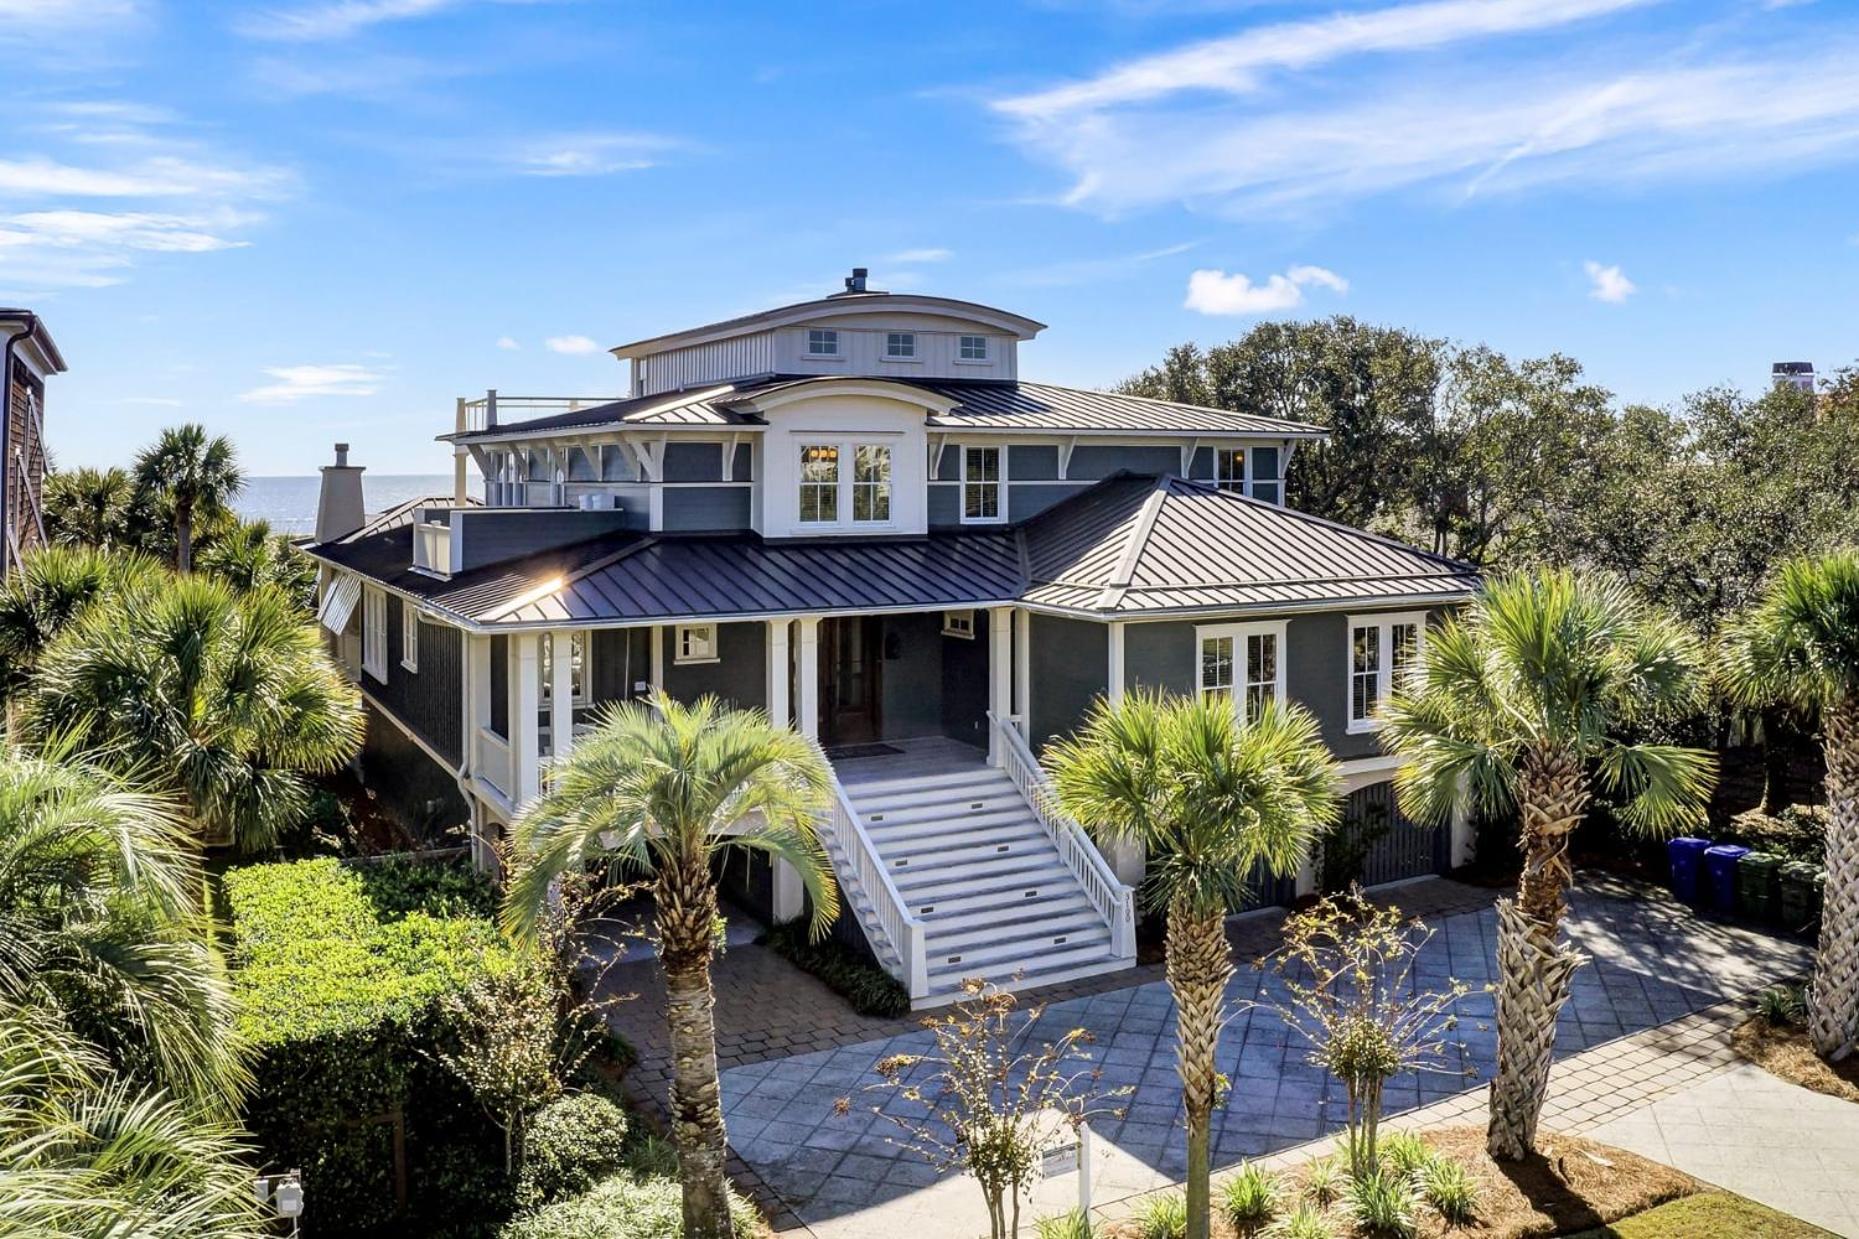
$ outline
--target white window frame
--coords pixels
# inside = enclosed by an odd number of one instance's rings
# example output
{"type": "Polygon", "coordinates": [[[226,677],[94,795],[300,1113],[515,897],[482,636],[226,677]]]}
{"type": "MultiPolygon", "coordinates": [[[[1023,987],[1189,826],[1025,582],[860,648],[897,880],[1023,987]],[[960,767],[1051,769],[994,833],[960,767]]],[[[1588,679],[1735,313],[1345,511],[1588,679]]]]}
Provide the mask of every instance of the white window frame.
{"type": "Polygon", "coordinates": [[[1003,445],[987,443],[962,443],[958,445],[960,468],[958,499],[958,511],[961,524],[1001,524],[1007,521],[1008,478],[1007,473],[1008,453],[1003,445]],[[978,480],[973,484],[981,486],[993,486],[996,493],[996,513],[992,516],[969,516],[966,502],[967,491],[970,484],[969,475],[969,451],[990,451],[996,453],[997,464],[995,481],[978,480]]]}
{"type": "Polygon", "coordinates": [[[908,331],[887,331],[882,355],[884,360],[892,362],[913,362],[919,360],[916,344],[916,333],[908,331]]]}
{"type": "Polygon", "coordinates": [[[362,626],[363,670],[378,682],[385,684],[387,680],[387,650],[386,591],[370,584],[363,589],[363,621],[362,626]]]}
{"type": "Polygon", "coordinates": [[[1272,680],[1255,682],[1260,685],[1270,682],[1274,701],[1287,702],[1287,642],[1288,620],[1195,626],[1194,655],[1197,694],[1204,695],[1216,688],[1226,691],[1231,701],[1241,708],[1241,722],[1250,722],[1250,711],[1245,706],[1254,683],[1247,679],[1248,639],[1255,636],[1270,636],[1276,644],[1272,680]],[[1205,682],[1204,650],[1207,641],[1230,638],[1232,645],[1233,684],[1229,685],[1210,685],[1205,682]]]}
{"type": "Polygon", "coordinates": [[[1262,448],[1276,451],[1278,460],[1276,476],[1270,479],[1263,479],[1264,484],[1275,487],[1277,492],[1276,497],[1271,499],[1260,499],[1260,501],[1283,506],[1286,486],[1285,476],[1287,451],[1283,445],[1264,444],[1246,448],[1246,471],[1245,492],[1249,497],[1260,498],[1255,491],[1261,482],[1254,464],[1254,453],[1262,448]]]}
{"type": "Polygon", "coordinates": [[[848,454],[845,444],[836,441],[809,439],[797,442],[795,451],[796,475],[796,522],[803,526],[828,528],[837,527],[847,519],[845,502],[846,468],[848,454]],[[830,482],[809,480],[806,473],[807,452],[821,449],[834,450],[834,472],[830,482]],[[823,494],[830,493],[833,497],[834,509],[832,519],[810,518],[805,515],[805,506],[802,501],[809,489],[817,489],[823,494]]]}
{"type": "Polygon", "coordinates": [[[991,345],[988,335],[958,334],[955,361],[961,364],[985,364],[991,361],[991,345]],[[969,351],[971,342],[978,342],[980,352],[971,356],[969,351]]]}
{"type": "Polygon", "coordinates": [[[901,440],[893,438],[878,438],[867,434],[855,438],[809,437],[795,439],[795,520],[797,527],[812,531],[844,530],[881,531],[895,528],[898,520],[897,473],[901,440]],[[807,487],[826,488],[826,483],[805,481],[803,456],[807,450],[829,448],[837,452],[836,471],[832,486],[836,513],[831,520],[806,519],[800,500],[807,487]],[[878,449],[888,457],[888,475],[882,483],[858,481],[858,459],[861,449],[878,449]],[[861,485],[884,495],[887,515],[877,519],[857,519],[855,499],[861,485]]]}
{"type": "Polygon", "coordinates": [[[840,332],[836,329],[808,328],[806,340],[806,356],[816,358],[836,358],[842,355],[840,344],[840,332]],[[816,348],[816,344],[823,344],[829,347],[816,348]]]}
{"type": "MultiPolygon", "coordinates": [[[[575,684],[571,673],[571,709],[591,706],[594,663],[593,655],[594,645],[589,629],[569,630],[571,649],[578,645],[581,651],[581,667],[580,682],[575,684]]],[[[545,634],[538,644],[538,669],[541,675],[539,701],[542,708],[546,710],[552,706],[554,679],[553,669],[554,639],[553,634],[545,634]]]]}
{"type": "Polygon", "coordinates": [[[942,636],[972,640],[976,638],[976,613],[974,609],[959,609],[943,611],[942,636]]]}
{"type": "Polygon", "coordinates": [[[419,633],[420,617],[417,609],[407,599],[402,599],[401,605],[402,625],[402,643],[403,647],[401,665],[407,672],[418,674],[419,633]]]}
{"type": "Polygon", "coordinates": [[[1250,450],[1243,447],[1236,448],[1217,447],[1213,449],[1213,481],[1218,489],[1250,494],[1248,467],[1250,450]],[[1222,470],[1223,458],[1232,458],[1231,462],[1239,467],[1236,476],[1222,470]]]}
{"type": "Polygon", "coordinates": [[[1393,629],[1410,624],[1416,628],[1414,662],[1416,669],[1424,665],[1428,633],[1426,611],[1347,615],[1344,652],[1345,664],[1344,716],[1347,721],[1346,730],[1348,734],[1365,734],[1380,730],[1381,722],[1372,712],[1366,717],[1358,717],[1355,708],[1355,639],[1358,629],[1371,628],[1377,630],[1378,662],[1376,670],[1376,707],[1386,701],[1394,689],[1393,629]]]}
{"type": "Polygon", "coordinates": [[[676,625],[673,634],[673,663],[681,665],[720,663],[720,654],[717,625],[710,623],[676,625]]]}

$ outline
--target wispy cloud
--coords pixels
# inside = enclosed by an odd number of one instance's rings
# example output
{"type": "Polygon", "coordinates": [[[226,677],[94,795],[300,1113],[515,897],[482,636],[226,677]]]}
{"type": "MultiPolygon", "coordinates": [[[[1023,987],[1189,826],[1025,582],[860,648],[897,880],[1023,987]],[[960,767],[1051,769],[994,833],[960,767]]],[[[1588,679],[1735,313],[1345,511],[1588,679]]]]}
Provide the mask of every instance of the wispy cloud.
{"type": "Polygon", "coordinates": [[[1615,304],[1623,303],[1637,291],[1637,287],[1623,272],[1619,265],[1604,265],[1592,260],[1584,262],[1584,270],[1590,282],[1589,296],[1594,300],[1615,304]]]}
{"type": "Polygon", "coordinates": [[[1255,284],[1243,273],[1228,273],[1215,269],[1198,269],[1190,275],[1184,307],[1208,315],[1259,315],[1295,308],[1303,303],[1307,287],[1316,285],[1341,294],[1349,289],[1347,280],[1324,268],[1307,265],[1292,266],[1284,274],[1272,274],[1262,283],[1255,284]]]}
{"type": "Polygon", "coordinates": [[[953,257],[953,250],[945,248],[930,247],[902,250],[885,256],[883,262],[888,265],[901,266],[946,262],[953,257]]]}
{"type": "Polygon", "coordinates": [[[1738,27],[1734,43],[1705,31],[1663,36],[1635,27],[1619,38],[1593,39],[1593,23],[1640,0],[1547,0],[1541,3],[1445,0],[1266,26],[1117,65],[1093,77],[997,101],[1023,149],[1070,178],[1062,201],[1109,214],[1180,202],[1228,215],[1297,214],[1391,191],[1420,190],[1450,201],[1559,183],[1616,186],[1794,168],[1859,156],[1859,39],[1837,26],[1816,42],[1738,27]],[[1487,48],[1496,35],[1532,35],[1487,48]]]}
{"type": "Polygon", "coordinates": [[[600,347],[594,339],[584,335],[567,335],[547,338],[544,345],[549,351],[566,355],[586,355],[600,352],[600,347]]]}
{"type": "Polygon", "coordinates": [[[519,171],[529,175],[563,177],[598,176],[650,168],[664,152],[678,145],[676,140],[662,135],[633,132],[605,132],[573,134],[530,140],[519,145],[512,153],[510,162],[519,171]]]}
{"type": "Polygon", "coordinates": [[[142,6],[134,0],[0,0],[0,30],[29,31],[89,26],[137,16],[142,6]]]}
{"type": "Polygon", "coordinates": [[[368,397],[377,393],[386,373],[380,370],[356,364],[310,364],[264,368],[263,373],[275,381],[243,392],[238,397],[242,402],[265,404],[293,403],[308,398],[339,397],[368,397]]]}
{"type": "Polygon", "coordinates": [[[312,42],[345,38],[380,24],[432,16],[461,6],[466,0],[335,0],[335,2],[284,8],[268,8],[241,18],[235,25],[240,32],[252,38],[282,41],[312,42]]]}
{"type": "Polygon", "coordinates": [[[512,351],[520,350],[522,346],[519,341],[513,337],[506,335],[498,338],[496,342],[496,347],[501,350],[512,351]]]}

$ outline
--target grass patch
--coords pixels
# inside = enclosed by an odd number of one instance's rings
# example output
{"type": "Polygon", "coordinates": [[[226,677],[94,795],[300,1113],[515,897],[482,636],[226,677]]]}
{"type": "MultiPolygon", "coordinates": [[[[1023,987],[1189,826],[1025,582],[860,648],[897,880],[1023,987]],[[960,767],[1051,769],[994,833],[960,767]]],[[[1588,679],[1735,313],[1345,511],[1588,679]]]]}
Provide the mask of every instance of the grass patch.
{"type": "Polygon", "coordinates": [[[1732,1046],[1741,1057],[1781,1079],[1808,1089],[1849,1101],[1859,1102],[1859,1055],[1850,1056],[1838,1064],[1829,1064],[1816,1055],[1807,1034],[1800,1029],[1773,1023],[1762,1015],[1755,1015],[1732,1033],[1732,1046]]]}
{"type": "Polygon", "coordinates": [[[1580,1232],[1569,1239],[1725,1239],[1731,1235],[1741,1239],[1823,1239],[1829,1233],[1810,1224],[1731,1193],[1711,1191],[1673,1201],[1603,1227],[1580,1232]]]}

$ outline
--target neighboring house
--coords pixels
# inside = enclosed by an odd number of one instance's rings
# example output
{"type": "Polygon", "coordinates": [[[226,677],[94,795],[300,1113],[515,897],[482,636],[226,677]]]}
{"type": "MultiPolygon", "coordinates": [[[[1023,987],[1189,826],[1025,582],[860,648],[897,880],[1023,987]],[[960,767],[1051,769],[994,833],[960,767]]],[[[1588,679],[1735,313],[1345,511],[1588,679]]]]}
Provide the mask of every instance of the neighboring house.
{"type": "Polygon", "coordinates": [[[45,378],[66,371],[66,364],[39,317],[31,311],[0,308],[0,389],[6,392],[5,418],[0,419],[0,562],[0,580],[19,565],[25,555],[46,541],[43,517],[42,487],[48,464],[43,415],[45,378]]]}
{"type": "MultiPolygon", "coordinates": [[[[1308,705],[1347,773],[1352,823],[1342,846],[1362,848],[1371,881],[1436,872],[1452,860],[1444,833],[1418,831],[1394,814],[1373,709],[1424,648],[1427,620],[1475,590],[1471,567],[1283,507],[1283,477],[1294,450],[1325,432],[1278,419],[1019,380],[1018,351],[1043,325],[1016,314],[947,298],[866,291],[857,272],[846,293],[615,348],[633,366],[630,394],[614,400],[461,400],[450,441],[458,458],[458,495],[365,527],[353,468],[327,469],[322,621],[340,640],[370,705],[373,753],[419,759],[431,785],[482,839],[494,839],[601,705],[660,689],[680,699],[710,693],[792,724],[825,746],[840,785],[829,824],[830,850],[851,912],[841,923],[924,1002],[944,1001],[964,975],[1037,983],[1130,965],[1135,955],[1130,883],[1140,878],[1141,856],[1104,857],[1054,810],[1034,753],[1078,724],[1094,699],[1146,687],[1222,695],[1243,711],[1270,697],[1308,705]],[[480,507],[464,493],[467,456],[486,480],[480,507]]],[[[803,898],[792,874],[752,868],[725,877],[768,916],[798,916],[803,898]]],[[[1260,902],[1285,902],[1314,879],[1259,884],[1260,902]]]]}

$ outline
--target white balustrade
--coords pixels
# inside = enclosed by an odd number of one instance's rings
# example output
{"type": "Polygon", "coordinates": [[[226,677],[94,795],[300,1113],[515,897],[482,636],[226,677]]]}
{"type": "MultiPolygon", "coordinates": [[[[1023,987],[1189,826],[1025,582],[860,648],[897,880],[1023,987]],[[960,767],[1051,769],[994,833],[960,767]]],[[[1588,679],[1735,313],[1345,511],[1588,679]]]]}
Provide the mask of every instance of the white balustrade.
{"type": "Polygon", "coordinates": [[[514,800],[511,755],[508,742],[487,727],[479,729],[474,735],[473,773],[508,798],[514,800]]]}
{"type": "Polygon", "coordinates": [[[1064,863],[1111,930],[1113,955],[1122,960],[1135,958],[1134,891],[1120,881],[1083,828],[1061,810],[1049,781],[1015,722],[990,712],[989,717],[1001,766],[1032,809],[1036,819],[1050,837],[1064,863]]]}

